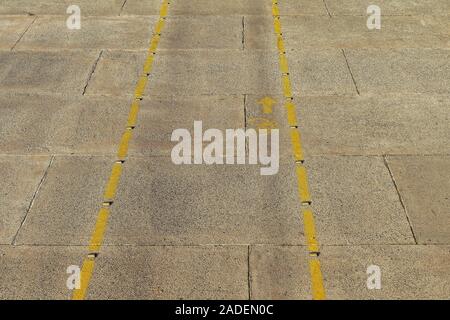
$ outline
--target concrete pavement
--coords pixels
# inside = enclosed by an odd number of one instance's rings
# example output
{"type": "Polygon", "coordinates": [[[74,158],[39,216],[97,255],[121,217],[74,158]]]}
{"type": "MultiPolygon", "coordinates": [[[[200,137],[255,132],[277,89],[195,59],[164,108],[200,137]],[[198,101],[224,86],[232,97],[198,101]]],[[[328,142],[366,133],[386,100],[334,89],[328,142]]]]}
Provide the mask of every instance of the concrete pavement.
{"type": "Polygon", "coordinates": [[[95,260],[84,299],[312,299],[319,280],[328,299],[448,299],[450,295],[450,108],[450,8],[447,0],[434,0],[425,2],[388,0],[378,2],[382,12],[382,30],[370,30],[366,27],[368,0],[324,1],[278,0],[279,15],[274,13],[271,0],[171,0],[166,14],[161,10],[164,0],[125,0],[75,1],[81,9],[81,30],[68,30],[66,9],[73,1],[39,0],[0,0],[0,177],[4,183],[0,193],[0,299],[70,299],[74,293],[66,287],[67,267],[95,260]],[[194,120],[202,120],[204,128],[233,129],[272,126],[280,129],[280,171],[274,176],[260,176],[259,166],[227,165],[174,165],[170,159],[173,129],[192,129],[194,120]],[[291,141],[292,121],[299,124],[314,214],[315,237],[319,244],[321,278],[310,273],[310,225],[298,196],[296,168],[303,164],[293,162],[291,141]],[[112,203],[105,204],[105,192],[125,129],[133,132],[112,203]],[[129,114],[136,97],[135,89],[150,55],[153,64],[139,104],[137,124],[130,126],[129,114]],[[287,100],[279,54],[286,56],[297,117],[289,117],[283,105],[287,100]],[[381,289],[367,288],[367,267],[374,265],[381,268],[381,289]],[[277,47],[276,20],[280,20],[285,51],[277,47]],[[270,116],[261,109],[262,98],[274,100],[270,116]],[[105,231],[93,258],[92,238],[105,231]],[[148,53],[151,39],[158,39],[156,54],[148,53]],[[165,22],[159,37],[155,29],[162,18],[165,22]],[[107,222],[100,213],[106,204],[109,214],[107,222]]]}

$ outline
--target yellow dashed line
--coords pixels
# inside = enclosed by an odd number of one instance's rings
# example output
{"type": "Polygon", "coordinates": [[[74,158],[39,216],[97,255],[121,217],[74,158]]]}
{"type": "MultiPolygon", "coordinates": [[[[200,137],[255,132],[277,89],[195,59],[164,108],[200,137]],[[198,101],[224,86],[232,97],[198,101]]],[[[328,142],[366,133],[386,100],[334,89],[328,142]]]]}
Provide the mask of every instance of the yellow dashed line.
{"type": "Polygon", "coordinates": [[[296,128],[292,128],[290,129],[291,137],[291,141],[295,160],[299,162],[303,162],[304,160],[303,151],[301,141],[300,133],[298,129],[296,128]]]}
{"type": "Polygon", "coordinates": [[[321,270],[319,258],[314,257],[312,258],[311,258],[309,263],[310,265],[310,271],[312,283],[312,293],[313,299],[318,300],[322,300],[326,299],[325,288],[324,290],[323,282],[323,278],[321,270]]]}
{"type": "Polygon", "coordinates": [[[280,69],[283,93],[286,100],[285,105],[288,123],[290,127],[291,141],[296,168],[296,172],[298,187],[298,194],[302,207],[304,227],[304,231],[308,247],[309,255],[309,262],[311,281],[312,297],[316,300],[322,300],[326,298],[319,258],[320,248],[316,234],[313,211],[311,209],[311,197],[308,184],[307,170],[303,164],[304,159],[300,133],[297,122],[296,107],[293,101],[293,95],[289,72],[288,62],[282,34],[282,28],[278,4],[278,0],[272,0],[272,10],[274,31],[277,38],[277,46],[279,54],[280,69]]]}
{"type": "Polygon", "coordinates": [[[117,160],[114,164],[104,192],[104,201],[101,208],[98,213],[96,223],[89,245],[89,253],[83,261],[81,272],[81,284],[80,288],[73,291],[72,300],[85,300],[89,285],[93,272],[96,258],[101,248],[104,236],[110,213],[110,207],[115,199],[124,163],[128,154],[129,144],[132,137],[132,133],[136,125],[139,109],[139,102],[143,97],[148,81],[148,77],[151,71],[155,54],[158,46],[163,28],[165,24],[164,18],[168,15],[169,0],[164,0],[161,5],[160,14],[160,18],[154,27],[154,32],[149,47],[148,54],[143,67],[143,73],[139,78],[134,93],[134,99],[131,105],[125,130],[122,136],[117,153],[117,160]]]}

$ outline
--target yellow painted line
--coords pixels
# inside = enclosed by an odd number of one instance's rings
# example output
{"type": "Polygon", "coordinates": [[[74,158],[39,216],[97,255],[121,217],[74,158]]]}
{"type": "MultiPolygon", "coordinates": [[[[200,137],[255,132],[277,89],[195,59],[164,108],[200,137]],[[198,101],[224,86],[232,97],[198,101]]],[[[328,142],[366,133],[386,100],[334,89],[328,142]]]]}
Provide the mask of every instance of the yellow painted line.
{"type": "Polygon", "coordinates": [[[309,204],[311,203],[311,199],[310,195],[306,169],[303,165],[297,164],[296,168],[296,172],[298,181],[298,192],[300,200],[302,204],[309,204]]]}
{"type": "Polygon", "coordinates": [[[110,212],[108,207],[104,207],[99,210],[99,211],[94,231],[91,237],[91,239],[89,247],[89,251],[92,253],[97,253],[100,249],[103,239],[110,212]]]}
{"type": "Polygon", "coordinates": [[[279,55],[280,63],[280,67],[281,71],[283,74],[287,74],[289,73],[288,62],[285,54],[281,54],[279,55]]]}
{"type": "Polygon", "coordinates": [[[114,163],[112,171],[109,180],[105,189],[104,198],[105,201],[110,201],[114,200],[122,172],[122,163],[118,162],[114,163]]]}
{"type": "MultiPolygon", "coordinates": [[[[139,78],[134,93],[134,98],[129,111],[126,129],[122,136],[117,153],[118,161],[114,163],[111,173],[104,192],[104,202],[112,202],[115,198],[121,175],[122,175],[123,163],[127,156],[129,145],[134,127],[136,126],[139,109],[139,100],[143,98],[144,91],[148,82],[148,76],[151,70],[153,62],[153,56],[156,52],[162,30],[164,26],[164,17],[167,17],[169,1],[166,0],[161,4],[160,17],[154,28],[155,32],[150,42],[148,54],[143,67],[143,73],[139,78]]],[[[83,264],[81,272],[81,287],[73,291],[72,300],[81,300],[85,299],[94,268],[96,256],[99,252],[102,244],[110,213],[110,204],[101,208],[98,213],[95,226],[89,245],[89,255],[83,260],[83,264]]]]}
{"type": "Polygon", "coordinates": [[[281,35],[282,33],[281,23],[279,18],[275,18],[274,21],[274,28],[275,32],[277,35],[281,35]]]}
{"type": "Polygon", "coordinates": [[[289,102],[286,102],[285,107],[287,113],[288,123],[290,127],[297,127],[298,125],[297,120],[296,107],[291,101],[287,101],[289,102]]]}
{"type": "Polygon", "coordinates": [[[323,278],[320,265],[320,262],[318,258],[312,258],[309,263],[310,265],[310,271],[312,283],[311,282],[312,290],[312,296],[314,300],[325,300],[326,296],[324,287],[323,282],[323,278]]]}
{"type": "Polygon", "coordinates": [[[138,81],[135,91],[135,98],[138,99],[142,99],[146,86],[148,81],[148,77],[146,76],[141,76],[138,81]]]}
{"type": "Polygon", "coordinates": [[[93,271],[95,263],[94,259],[89,258],[85,258],[83,262],[83,263],[80,276],[80,288],[73,291],[72,300],[84,300],[86,296],[87,291],[93,271]]]}
{"type": "Polygon", "coordinates": [[[314,217],[313,213],[310,209],[306,209],[303,213],[304,229],[309,251],[311,253],[317,253],[320,251],[318,241],[317,241],[315,228],[314,217]]]}
{"type": "Polygon", "coordinates": [[[325,299],[325,292],[319,259],[320,249],[316,234],[313,211],[310,208],[311,200],[306,169],[302,164],[304,160],[300,133],[297,122],[296,107],[292,101],[293,97],[288,66],[288,62],[282,34],[281,21],[278,5],[278,0],[272,0],[272,13],[274,21],[274,32],[277,37],[277,47],[279,51],[280,73],[281,72],[283,93],[286,100],[285,105],[291,136],[291,142],[296,163],[296,171],[299,199],[302,205],[304,226],[304,231],[310,255],[309,261],[311,278],[311,286],[313,299],[317,300],[321,300],[325,299]]]}
{"type": "Polygon", "coordinates": [[[292,144],[295,161],[298,161],[303,162],[304,160],[303,151],[301,142],[301,138],[299,130],[296,128],[290,128],[291,140],[291,144],[292,144]]]}
{"type": "Polygon", "coordinates": [[[282,75],[282,84],[284,96],[287,98],[291,98],[293,97],[291,84],[289,75],[282,75]]]}
{"type": "Polygon", "coordinates": [[[139,100],[134,100],[132,103],[129,114],[127,123],[127,127],[132,128],[134,128],[135,127],[137,123],[137,119],[140,107],[139,102],[140,104],[139,100]]]}
{"type": "Polygon", "coordinates": [[[130,128],[128,128],[124,133],[121,140],[117,154],[118,160],[125,160],[128,154],[129,144],[130,141],[132,137],[132,129],[130,128]]]}

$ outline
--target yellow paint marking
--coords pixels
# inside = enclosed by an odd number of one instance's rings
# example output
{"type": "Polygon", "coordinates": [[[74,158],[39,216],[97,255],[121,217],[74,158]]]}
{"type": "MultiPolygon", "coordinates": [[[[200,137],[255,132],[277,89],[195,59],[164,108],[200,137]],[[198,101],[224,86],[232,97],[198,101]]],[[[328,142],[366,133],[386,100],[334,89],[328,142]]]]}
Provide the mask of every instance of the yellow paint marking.
{"type": "Polygon", "coordinates": [[[311,198],[310,196],[308,183],[306,169],[305,167],[299,164],[296,166],[296,170],[298,182],[298,189],[300,200],[303,204],[307,204],[311,203],[311,198]]]}
{"type": "Polygon", "coordinates": [[[251,126],[258,129],[277,129],[278,127],[278,125],[276,121],[265,118],[255,117],[257,118],[249,118],[248,122],[250,125],[251,126]]]}
{"type": "Polygon", "coordinates": [[[261,105],[262,105],[263,109],[263,113],[268,114],[272,114],[273,110],[273,106],[276,104],[276,100],[275,100],[271,97],[267,96],[257,102],[261,105]]]}
{"type": "Polygon", "coordinates": [[[297,127],[298,126],[297,119],[296,110],[296,106],[290,101],[288,102],[286,102],[285,107],[287,114],[288,122],[289,126],[293,127],[297,127]]]}
{"type": "Polygon", "coordinates": [[[288,62],[285,54],[281,54],[281,52],[279,56],[280,60],[280,67],[281,71],[283,74],[287,74],[289,73],[288,62]]]}
{"type": "Polygon", "coordinates": [[[281,24],[280,19],[275,18],[274,21],[274,29],[276,34],[278,35],[282,34],[281,29],[281,24]]]}
{"type": "Polygon", "coordinates": [[[163,18],[167,16],[168,12],[168,3],[169,5],[168,1],[165,1],[162,5],[161,9],[160,10],[160,17],[162,17],[163,18]]]}
{"type": "Polygon", "coordinates": [[[145,62],[143,70],[146,75],[149,75],[151,71],[153,64],[154,59],[154,55],[152,54],[150,54],[147,58],[145,62]]]}
{"type": "Polygon", "coordinates": [[[272,8],[272,14],[274,17],[278,17],[280,15],[279,13],[279,9],[277,4],[275,3],[273,3],[272,8]]]}
{"type": "Polygon", "coordinates": [[[305,234],[307,240],[308,248],[310,253],[316,253],[320,251],[319,249],[319,245],[316,238],[316,233],[315,228],[314,217],[312,212],[310,209],[306,209],[303,213],[304,228],[305,234]]]}
{"type": "Polygon", "coordinates": [[[161,36],[156,34],[155,34],[152,39],[150,44],[149,51],[151,53],[156,53],[157,49],[161,36]]]}
{"type": "Polygon", "coordinates": [[[298,195],[301,202],[304,207],[303,215],[305,236],[307,240],[308,248],[311,256],[309,261],[310,267],[312,295],[314,300],[321,300],[325,299],[325,291],[323,283],[323,279],[320,267],[320,263],[318,257],[320,248],[316,235],[313,211],[308,207],[311,203],[311,198],[309,190],[306,168],[298,162],[303,162],[303,157],[300,132],[298,129],[296,110],[293,100],[292,89],[289,74],[288,63],[282,34],[281,19],[279,15],[278,0],[272,0],[272,13],[273,17],[274,31],[277,37],[277,45],[280,55],[279,59],[280,65],[280,69],[282,76],[282,84],[284,96],[286,100],[285,106],[287,114],[288,123],[291,128],[291,139],[295,160],[297,161],[296,168],[296,172],[298,183],[298,195]]]}
{"type": "Polygon", "coordinates": [[[148,77],[146,76],[141,76],[138,81],[135,91],[135,97],[136,99],[140,99],[142,98],[148,81],[148,77]]]}
{"type": "Polygon", "coordinates": [[[134,100],[132,103],[129,114],[127,123],[127,127],[132,128],[134,128],[135,127],[137,123],[137,119],[140,107],[139,104],[139,100],[134,100]]]}
{"type": "Polygon", "coordinates": [[[86,296],[87,290],[92,274],[94,268],[95,262],[94,260],[89,258],[85,258],[83,262],[83,263],[80,276],[80,288],[73,291],[73,294],[72,299],[75,300],[84,300],[86,296]]]}
{"type": "Polygon", "coordinates": [[[109,179],[108,183],[105,189],[104,198],[105,201],[110,201],[114,199],[115,197],[118,185],[122,171],[122,163],[118,162],[117,162],[115,163],[114,163],[110,178],[109,179]]]}
{"type": "Polygon", "coordinates": [[[120,143],[118,151],[117,156],[119,160],[125,160],[128,154],[129,144],[129,142],[132,137],[132,130],[130,127],[129,129],[125,130],[120,143]]]}
{"type": "Polygon", "coordinates": [[[323,284],[323,278],[320,265],[320,262],[318,258],[313,258],[311,259],[310,260],[310,271],[312,283],[312,296],[314,300],[325,300],[325,290],[323,284]]]}
{"type": "Polygon", "coordinates": [[[290,81],[289,75],[282,75],[282,79],[283,91],[285,97],[288,98],[292,98],[293,95],[292,94],[291,82],[290,81]]]}
{"type": "Polygon", "coordinates": [[[292,128],[290,129],[291,137],[291,141],[293,149],[294,155],[295,160],[303,162],[304,160],[303,152],[302,148],[300,132],[297,128],[292,128]]]}
{"type": "MultiPolygon", "coordinates": [[[[160,14],[160,18],[154,28],[155,32],[150,43],[148,53],[143,69],[145,74],[140,76],[135,89],[133,101],[129,112],[126,130],[123,135],[119,146],[117,155],[120,161],[114,163],[111,173],[104,192],[104,201],[109,202],[114,200],[122,172],[123,160],[127,156],[129,143],[132,136],[132,132],[137,122],[137,117],[139,110],[139,101],[135,99],[142,99],[144,91],[148,81],[148,76],[151,70],[153,62],[153,55],[156,51],[160,40],[160,35],[164,26],[164,17],[167,16],[169,1],[164,1],[161,6],[160,14]]],[[[83,260],[83,264],[81,272],[81,288],[74,290],[72,300],[81,300],[85,299],[92,274],[94,269],[96,254],[100,251],[110,212],[110,208],[105,206],[100,209],[97,218],[95,228],[91,236],[91,240],[89,246],[89,255],[83,260]]]]}
{"type": "Polygon", "coordinates": [[[90,240],[89,251],[92,252],[99,252],[101,245],[103,241],[103,238],[108,220],[110,212],[109,213],[109,208],[104,207],[99,210],[99,211],[95,228],[90,240]]]}
{"type": "Polygon", "coordinates": [[[164,19],[159,19],[158,23],[157,23],[155,28],[154,33],[158,35],[161,35],[163,27],[164,27],[165,21],[164,19]]]}

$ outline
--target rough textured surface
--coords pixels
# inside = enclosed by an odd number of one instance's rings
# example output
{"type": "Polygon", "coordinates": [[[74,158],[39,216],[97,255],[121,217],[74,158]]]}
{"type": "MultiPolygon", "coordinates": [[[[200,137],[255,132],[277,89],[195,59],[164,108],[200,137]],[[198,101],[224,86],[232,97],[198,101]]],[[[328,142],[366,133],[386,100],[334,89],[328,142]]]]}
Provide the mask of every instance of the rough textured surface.
{"type": "MultiPolygon", "coordinates": [[[[99,249],[87,299],[312,299],[312,284],[290,134],[284,102],[279,56],[270,0],[171,0],[136,123],[126,122],[163,0],[77,0],[81,13],[81,30],[67,30],[69,0],[1,0],[0,11],[0,177],[4,186],[0,190],[0,299],[67,299],[72,295],[66,286],[68,265],[80,265],[86,255],[111,170],[125,127],[135,125],[124,166],[105,230],[104,246],[99,249]],[[280,129],[280,170],[276,176],[260,176],[260,165],[174,165],[170,159],[172,131],[185,128],[192,130],[194,120],[203,121],[203,129],[276,128],[280,129]]],[[[450,294],[449,257],[449,151],[450,5],[448,0],[380,0],[381,30],[367,29],[369,0],[278,0],[283,37],[297,118],[305,156],[326,295],[332,299],[413,299],[448,298],[450,294]],[[367,267],[373,264],[382,267],[382,290],[367,290],[367,267]]]]}

